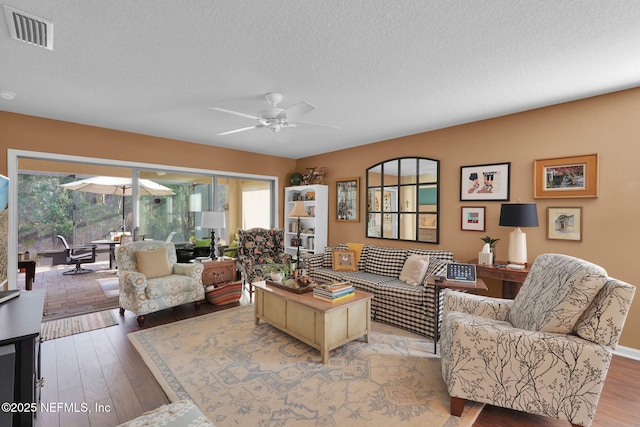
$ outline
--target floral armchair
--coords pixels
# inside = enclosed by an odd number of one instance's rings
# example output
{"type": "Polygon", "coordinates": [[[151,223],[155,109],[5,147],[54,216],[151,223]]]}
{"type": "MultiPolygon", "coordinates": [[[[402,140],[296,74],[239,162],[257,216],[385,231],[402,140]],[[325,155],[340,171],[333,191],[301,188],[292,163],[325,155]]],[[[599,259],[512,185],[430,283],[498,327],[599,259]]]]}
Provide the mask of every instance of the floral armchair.
{"type": "Polygon", "coordinates": [[[591,426],[612,356],[622,330],[635,290],[634,286],[607,276],[606,271],[597,265],[569,256],[554,254],[543,254],[536,259],[520,291],[514,300],[491,298],[446,290],[444,296],[444,309],[441,337],[442,374],[451,398],[451,414],[458,416],[462,413],[466,399],[568,421],[575,426],[591,426]]]}
{"type": "Polygon", "coordinates": [[[284,229],[273,229],[255,228],[247,230],[238,230],[238,265],[243,274],[245,283],[249,285],[256,281],[264,280],[266,274],[265,269],[269,263],[288,264],[292,263],[292,257],[284,251],[284,229]]]}
{"type": "Polygon", "coordinates": [[[199,263],[181,264],[177,262],[176,251],[173,243],[158,241],[138,241],[120,245],[115,252],[118,267],[120,315],[124,315],[125,310],[133,311],[137,316],[138,325],[143,326],[147,314],[194,301],[196,310],[205,296],[202,280],[203,266],[199,263]]]}

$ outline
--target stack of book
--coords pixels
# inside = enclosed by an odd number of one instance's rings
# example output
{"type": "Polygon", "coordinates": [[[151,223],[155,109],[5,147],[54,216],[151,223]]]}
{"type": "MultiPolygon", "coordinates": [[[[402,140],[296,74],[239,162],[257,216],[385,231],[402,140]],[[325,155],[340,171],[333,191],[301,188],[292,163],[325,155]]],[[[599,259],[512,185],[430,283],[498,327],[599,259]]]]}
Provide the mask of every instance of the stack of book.
{"type": "Polygon", "coordinates": [[[331,302],[338,302],[348,298],[354,297],[355,293],[354,287],[349,282],[340,282],[336,283],[324,284],[316,286],[313,290],[313,296],[324,301],[331,302]]]}

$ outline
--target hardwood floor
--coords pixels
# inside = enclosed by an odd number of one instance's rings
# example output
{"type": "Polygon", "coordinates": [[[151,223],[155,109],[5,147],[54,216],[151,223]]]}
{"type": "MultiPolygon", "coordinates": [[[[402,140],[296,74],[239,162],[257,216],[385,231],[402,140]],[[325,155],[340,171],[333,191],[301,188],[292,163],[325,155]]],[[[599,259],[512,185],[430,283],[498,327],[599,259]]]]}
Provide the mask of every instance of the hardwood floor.
{"type": "MultiPolygon", "coordinates": [[[[168,400],[153,376],[127,338],[127,333],[139,330],[134,313],[126,312],[119,325],[53,340],[42,343],[42,372],[45,379],[45,385],[42,390],[42,402],[49,404],[58,411],[40,412],[36,421],[37,427],[50,426],[113,426],[136,417],[145,412],[166,404],[168,400]],[[56,407],[57,403],[66,404],[68,408],[56,407]],[[85,412],[80,404],[85,404],[89,410],[85,412]]],[[[640,361],[614,356],[593,426],[602,427],[640,426],[640,395],[637,391],[640,380],[640,361]]],[[[559,426],[568,427],[567,423],[486,405],[474,427],[552,427],[559,426]]],[[[167,323],[209,313],[237,305],[221,307],[204,303],[199,311],[195,311],[192,303],[148,315],[144,329],[167,323]]],[[[248,296],[244,295],[240,304],[248,304],[248,296]]]]}

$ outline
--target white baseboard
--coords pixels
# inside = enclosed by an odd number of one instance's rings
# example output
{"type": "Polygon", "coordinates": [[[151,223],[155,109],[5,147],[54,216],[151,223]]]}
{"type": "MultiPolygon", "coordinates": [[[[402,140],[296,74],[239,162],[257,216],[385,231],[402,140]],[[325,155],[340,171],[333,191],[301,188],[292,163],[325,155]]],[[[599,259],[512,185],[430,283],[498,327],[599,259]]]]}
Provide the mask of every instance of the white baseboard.
{"type": "Polygon", "coordinates": [[[631,359],[640,360],[640,350],[628,347],[622,346],[617,346],[614,352],[614,354],[624,357],[631,358],[631,359]]]}

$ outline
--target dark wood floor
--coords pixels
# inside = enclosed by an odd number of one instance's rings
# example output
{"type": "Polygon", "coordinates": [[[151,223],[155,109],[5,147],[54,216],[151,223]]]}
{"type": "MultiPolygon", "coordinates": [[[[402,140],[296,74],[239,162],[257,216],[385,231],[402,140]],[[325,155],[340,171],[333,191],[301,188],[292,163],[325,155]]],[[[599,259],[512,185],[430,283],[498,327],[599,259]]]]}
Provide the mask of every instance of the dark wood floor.
{"type": "MultiPolygon", "coordinates": [[[[42,346],[42,370],[46,383],[42,391],[42,402],[76,403],[78,411],[64,410],[39,414],[36,423],[37,427],[50,426],[113,426],[136,417],[145,412],[167,403],[168,400],[153,376],[127,338],[126,334],[138,330],[134,314],[127,312],[124,318],[120,318],[120,325],[44,342],[42,346]],[[87,404],[91,412],[83,412],[80,404],[87,404]]],[[[593,426],[601,427],[640,426],[640,362],[615,356],[604,389],[593,426]]],[[[473,426],[478,427],[550,427],[559,426],[568,427],[567,423],[499,408],[486,406],[473,426]]],[[[197,313],[191,303],[147,316],[146,328],[216,311],[227,307],[217,307],[205,303],[197,313]]],[[[242,305],[249,302],[246,294],[241,301],[242,305]]]]}

